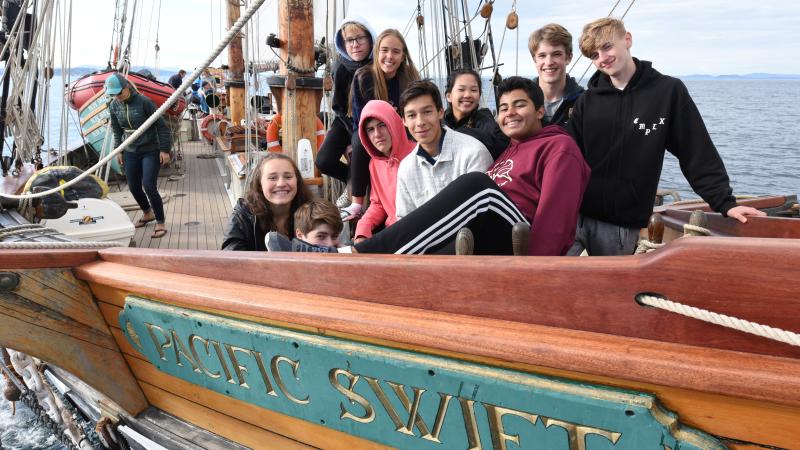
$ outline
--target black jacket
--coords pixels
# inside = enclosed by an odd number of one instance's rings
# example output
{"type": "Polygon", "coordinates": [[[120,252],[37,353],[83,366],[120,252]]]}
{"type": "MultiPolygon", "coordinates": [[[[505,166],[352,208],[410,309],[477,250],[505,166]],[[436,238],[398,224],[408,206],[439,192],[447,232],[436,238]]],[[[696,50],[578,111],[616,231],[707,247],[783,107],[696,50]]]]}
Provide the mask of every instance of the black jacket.
{"type": "Polygon", "coordinates": [[[736,204],[725,167],[708,133],[698,110],[683,83],[678,79],[660,74],[649,62],[635,59],[636,69],[634,76],[623,90],[615,89],[608,76],[598,71],[590,79],[587,90],[577,101],[567,128],[580,147],[592,171],[590,181],[581,204],[581,213],[589,217],[625,227],[643,227],[647,225],[653,206],[662,168],[665,148],[677,157],[684,175],[694,190],[715,210],[724,214],[736,204]]]}
{"type": "MultiPolygon", "coordinates": [[[[111,128],[114,136],[114,149],[122,142],[126,130],[136,130],[156,111],[156,107],[150,99],[132,90],[129,98],[122,102],[115,99],[111,101],[109,107],[111,128]]],[[[154,151],[169,152],[171,148],[171,133],[162,116],[124,151],[145,152],[154,151]]]]}
{"type": "Polygon", "coordinates": [[[485,145],[494,159],[495,159],[509,146],[510,140],[501,130],[490,110],[486,108],[479,108],[472,112],[469,116],[457,121],[454,116],[451,108],[449,106],[445,113],[444,121],[446,125],[452,129],[471,136],[478,140],[485,145]]]}
{"type": "Polygon", "coordinates": [[[229,219],[229,223],[225,233],[221,250],[258,251],[266,251],[264,240],[266,233],[260,230],[258,226],[256,217],[245,204],[244,200],[240,198],[235,206],[229,219]]]}
{"type": "Polygon", "coordinates": [[[364,65],[371,64],[372,58],[367,58],[363,61],[357,62],[340,57],[334,64],[332,71],[334,85],[331,103],[331,108],[334,112],[337,120],[341,120],[346,127],[348,131],[352,131],[354,127],[352,119],[348,114],[351,86],[355,71],[364,65]]]}
{"type": "MultiPolygon", "coordinates": [[[[545,120],[542,121],[542,126],[556,124],[566,128],[568,122],[575,103],[584,91],[584,88],[577,83],[574,78],[567,75],[565,89],[562,103],[549,121],[545,120]]],[[[533,80],[538,86],[538,77],[533,80]]]]}

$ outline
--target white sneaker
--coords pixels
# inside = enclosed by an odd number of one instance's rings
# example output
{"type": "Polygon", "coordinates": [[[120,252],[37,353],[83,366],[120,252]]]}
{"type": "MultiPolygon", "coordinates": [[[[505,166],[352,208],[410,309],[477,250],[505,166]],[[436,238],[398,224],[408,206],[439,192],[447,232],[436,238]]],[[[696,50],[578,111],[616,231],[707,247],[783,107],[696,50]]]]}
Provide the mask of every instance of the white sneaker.
{"type": "Polygon", "coordinates": [[[345,189],[335,203],[337,207],[341,209],[344,208],[348,207],[351,203],[351,199],[347,189],[345,189]]]}

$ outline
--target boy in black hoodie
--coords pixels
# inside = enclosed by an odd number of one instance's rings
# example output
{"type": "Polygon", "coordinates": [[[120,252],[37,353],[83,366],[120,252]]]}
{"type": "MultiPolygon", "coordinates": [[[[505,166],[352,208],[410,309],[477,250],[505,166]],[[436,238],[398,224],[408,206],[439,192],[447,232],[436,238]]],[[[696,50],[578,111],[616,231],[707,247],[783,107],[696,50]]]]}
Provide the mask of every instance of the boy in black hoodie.
{"type": "Polygon", "coordinates": [[[653,68],[651,63],[633,58],[630,53],[632,38],[621,20],[606,17],[587,24],[583,29],[580,44],[582,54],[592,60],[597,70],[588,83],[588,90],[578,99],[568,126],[592,171],[590,181],[583,198],[575,243],[567,254],[578,255],[585,249],[593,256],[632,254],[637,243],[639,230],[646,226],[652,210],[662,168],[665,148],[678,158],[682,172],[692,187],[714,210],[745,223],[748,216],[765,214],[753,208],[736,205],[725,167],[685,86],[680,80],[661,74],[653,68]]]}

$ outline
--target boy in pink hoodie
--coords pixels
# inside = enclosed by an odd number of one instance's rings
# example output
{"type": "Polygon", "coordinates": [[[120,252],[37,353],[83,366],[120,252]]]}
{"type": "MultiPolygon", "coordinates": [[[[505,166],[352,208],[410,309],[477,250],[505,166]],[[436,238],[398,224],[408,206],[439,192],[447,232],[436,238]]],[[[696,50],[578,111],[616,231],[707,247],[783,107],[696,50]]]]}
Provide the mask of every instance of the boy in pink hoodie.
{"type": "Polygon", "coordinates": [[[371,158],[369,168],[371,184],[370,205],[356,226],[354,242],[359,242],[372,236],[374,230],[391,225],[397,221],[396,212],[396,197],[397,175],[400,161],[412,151],[415,145],[407,136],[402,120],[389,103],[381,100],[370,100],[361,113],[358,130],[360,139],[371,158]]]}

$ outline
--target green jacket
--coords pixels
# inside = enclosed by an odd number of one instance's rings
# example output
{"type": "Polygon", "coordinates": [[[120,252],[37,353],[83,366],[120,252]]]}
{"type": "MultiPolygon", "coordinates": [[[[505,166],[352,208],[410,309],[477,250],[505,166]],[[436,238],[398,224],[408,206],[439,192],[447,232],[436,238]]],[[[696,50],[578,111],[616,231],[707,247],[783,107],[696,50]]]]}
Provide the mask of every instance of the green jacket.
{"type": "MultiPolygon", "coordinates": [[[[129,98],[122,102],[115,99],[109,104],[110,122],[114,137],[114,148],[118,147],[126,134],[130,134],[137,129],[156,111],[156,107],[150,99],[132,90],[129,98]]],[[[171,133],[162,116],[132,144],[124,151],[139,152],[148,152],[158,150],[162,152],[169,152],[171,148],[171,133]]]]}

